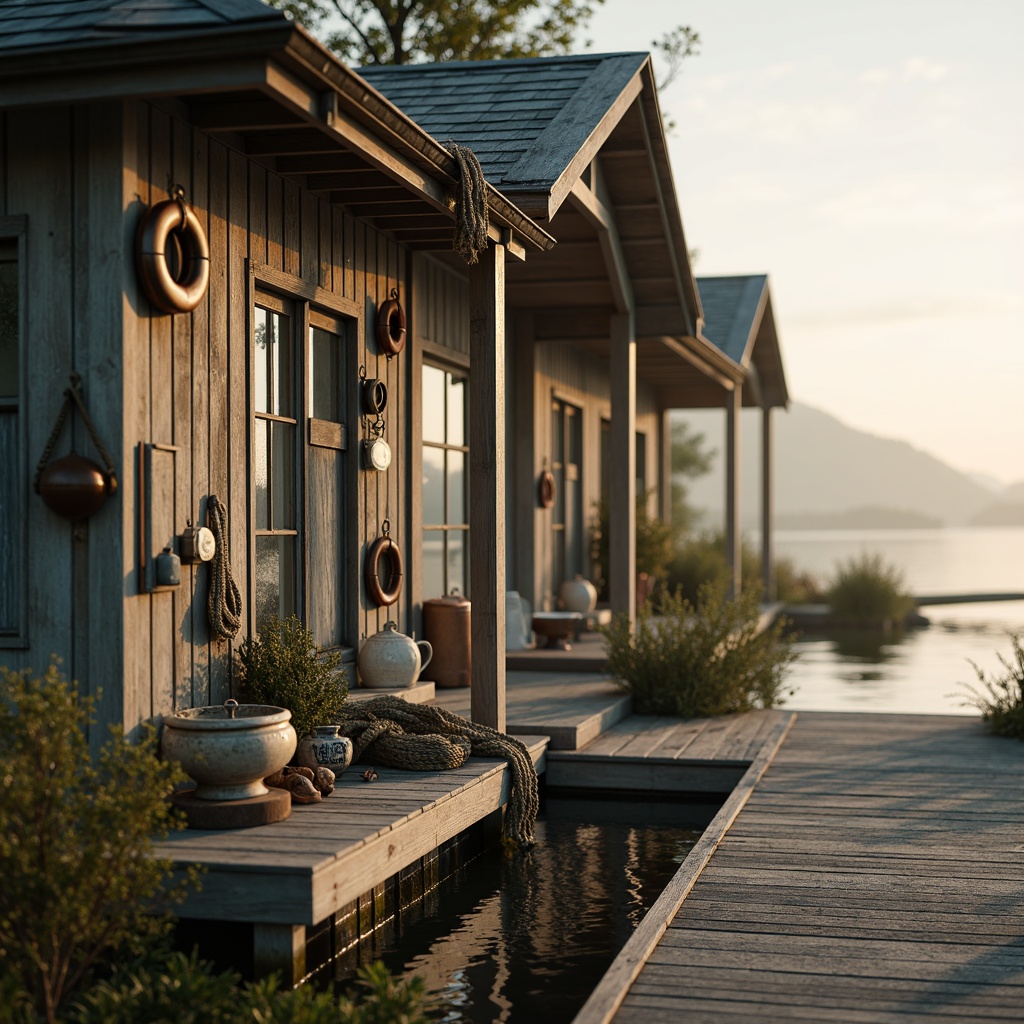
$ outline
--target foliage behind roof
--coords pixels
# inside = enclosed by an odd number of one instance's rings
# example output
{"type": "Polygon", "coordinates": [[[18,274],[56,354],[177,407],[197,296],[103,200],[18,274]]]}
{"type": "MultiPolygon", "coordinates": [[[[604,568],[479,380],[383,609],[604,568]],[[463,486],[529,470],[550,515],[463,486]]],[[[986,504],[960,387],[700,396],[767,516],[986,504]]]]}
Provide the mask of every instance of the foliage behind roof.
{"type": "Polygon", "coordinates": [[[487,179],[503,190],[532,187],[549,190],[649,56],[644,52],[489,61],[473,61],[363,68],[358,73],[436,138],[469,146],[480,160],[487,179]]]}
{"type": "Polygon", "coordinates": [[[156,33],[169,33],[248,25],[286,22],[285,15],[258,0],[0,0],[0,51],[35,49],[52,49],[71,46],[150,39],[156,33]]]}

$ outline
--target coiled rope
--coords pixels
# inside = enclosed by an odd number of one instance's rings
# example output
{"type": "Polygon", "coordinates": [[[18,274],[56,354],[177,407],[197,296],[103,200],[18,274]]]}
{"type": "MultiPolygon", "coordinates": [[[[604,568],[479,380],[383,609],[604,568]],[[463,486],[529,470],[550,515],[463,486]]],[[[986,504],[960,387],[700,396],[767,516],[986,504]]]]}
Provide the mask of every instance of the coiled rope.
{"type": "Polygon", "coordinates": [[[449,141],[446,146],[458,165],[459,177],[455,208],[456,218],[456,228],[452,248],[469,264],[477,264],[480,253],[486,250],[488,240],[487,231],[488,223],[485,182],[481,166],[478,159],[470,148],[449,141]]]}
{"type": "Polygon", "coordinates": [[[381,696],[364,701],[346,703],[338,717],[340,732],[354,740],[353,761],[383,765],[409,770],[432,771],[460,768],[470,754],[504,759],[509,764],[511,787],[504,827],[506,836],[522,848],[534,845],[533,830],[539,807],[537,776],[530,753],[521,741],[432,705],[413,704],[394,696],[381,696]]]}
{"type": "Polygon", "coordinates": [[[241,624],[242,603],[240,594],[231,571],[228,546],[227,511],[224,505],[216,495],[210,495],[207,500],[207,520],[216,540],[216,550],[210,566],[210,580],[208,598],[208,615],[212,636],[218,640],[231,640],[236,636],[241,624]]]}

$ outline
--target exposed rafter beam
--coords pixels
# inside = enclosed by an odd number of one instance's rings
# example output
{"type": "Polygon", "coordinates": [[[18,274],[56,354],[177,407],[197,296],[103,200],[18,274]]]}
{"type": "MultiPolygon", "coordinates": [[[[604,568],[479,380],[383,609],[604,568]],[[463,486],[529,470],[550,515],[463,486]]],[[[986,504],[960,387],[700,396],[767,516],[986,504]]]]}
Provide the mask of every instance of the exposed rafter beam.
{"type": "Polygon", "coordinates": [[[250,100],[246,101],[203,102],[193,103],[190,108],[190,118],[196,126],[211,133],[253,131],[278,131],[301,127],[302,123],[297,117],[283,110],[278,103],[268,100],[250,100]]]}
{"type": "Polygon", "coordinates": [[[634,302],[632,285],[614,215],[609,207],[588,187],[578,179],[571,188],[570,197],[572,203],[596,230],[609,280],[614,307],[617,313],[629,313],[633,308],[634,302]]]}

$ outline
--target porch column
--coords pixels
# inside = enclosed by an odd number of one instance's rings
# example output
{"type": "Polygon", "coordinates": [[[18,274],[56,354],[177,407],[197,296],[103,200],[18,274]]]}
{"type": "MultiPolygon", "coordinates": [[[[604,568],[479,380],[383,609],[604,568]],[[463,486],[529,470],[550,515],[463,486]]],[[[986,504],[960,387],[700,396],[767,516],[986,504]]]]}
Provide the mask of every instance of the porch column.
{"type": "Polygon", "coordinates": [[[672,523],[673,501],[671,412],[667,409],[663,409],[659,418],[659,441],[660,467],[659,474],[660,488],[659,495],[660,517],[666,523],[672,523]]]}
{"type": "Polygon", "coordinates": [[[612,315],[610,326],[611,341],[610,352],[611,395],[609,521],[609,585],[610,603],[613,614],[626,613],[632,623],[635,617],[636,603],[636,567],[635,552],[636,530],[636,346],[633,313],[612,315]]]}
{"type": "Polygon", "coordinates": [[[505,486],[505,328],[504,245],[493,244],[470,269],[470,555],[472,673],[471,694],[471,720],[503,732],[505,728],[505,597],[506,587],[505,486]]]}
{"type": "Polygon", "coordinates": [[[739,518],[740,506],[740,414],[742,407],[742,389],[738,382],[726,397],[726,494],[725,499],[726,521],[726,556],[730,571],[729,593],[732,598],[738,596],[741,589],[741,534],[739,518]]]}
{"type": "Polygon", "coordinates": [[[761,531],[762,578],[764,589],[764,601],[775,601],[776,593],[774,542],[774,424],[771,407],[765,406],[762,411],[762,457],[761,474],[762,486],[761,531]]]}
{"type": "Polygon", "coordinates": [[[535,609],[539,609],[537,587],[536,556],[537,542],[544,511],[537,506],[537,478],[540,469],[536,446],[535,357],[534,320],[532,313],[518,313],[514,315],[513,379],[515,445],[512,453],[515,488],[513,499],[515,513],[511,527],[514,531],[514,572],[513,587],[535,609]]]}

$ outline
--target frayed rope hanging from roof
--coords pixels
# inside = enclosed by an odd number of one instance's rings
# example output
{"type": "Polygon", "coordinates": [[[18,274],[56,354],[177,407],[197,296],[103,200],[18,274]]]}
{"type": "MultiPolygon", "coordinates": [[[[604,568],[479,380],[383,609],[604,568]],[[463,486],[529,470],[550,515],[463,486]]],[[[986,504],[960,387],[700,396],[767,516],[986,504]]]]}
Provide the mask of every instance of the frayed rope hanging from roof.
{"type": "Polygon", "coordinates": [[[479,254],[487,248],[487,208],[484,176],[479,161],[471,149],[450,141],[445,145],[456,161],[460,173],[455,203],[456,227],[452,248],[470,265],[478,263],[479,254]]]}

